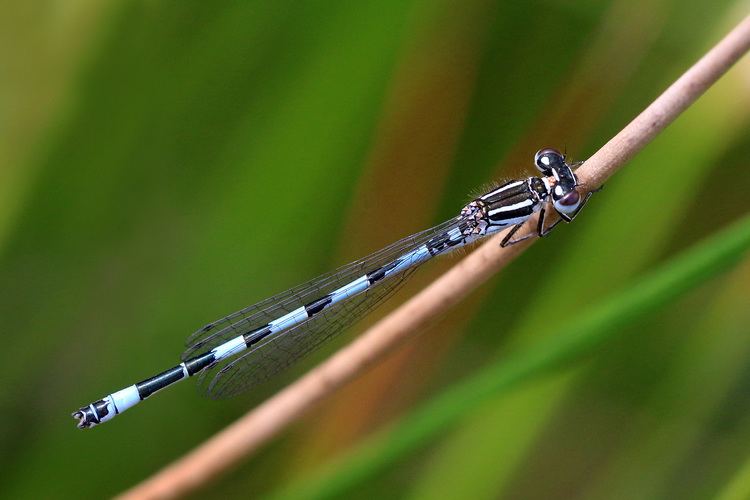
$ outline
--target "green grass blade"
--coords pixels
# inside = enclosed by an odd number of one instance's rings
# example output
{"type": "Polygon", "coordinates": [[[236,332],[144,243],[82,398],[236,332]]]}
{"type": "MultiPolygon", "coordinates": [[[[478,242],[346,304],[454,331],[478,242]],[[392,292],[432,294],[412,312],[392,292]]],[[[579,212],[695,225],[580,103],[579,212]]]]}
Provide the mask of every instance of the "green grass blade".
{"type": "Polygon", "coordinates": [[[552,339],[512,358],[495,363],[435,398],[391,428],[377,435],[353,452],[327,466],[316,476],[281,492],[280,497],[320,498],[341,494],[358,483],[372,476],[403,456],[434,439],[474,407],[491,396],[495,397],[536,376],[563,368],[593,352],[596,348],[623,330],[623,326],[647,314],[655,311],[710,278],[729,268],[741,259],[750,246],[750,215],[725,230],[671,260],[660,269],[591,310],[559,331],[552,339]]]}
{"type": "Polygon", "coordinates": [[[733,478],[731,478],[727,485],[717,496],[717,500],[740,500],[750,498],[750,457],[743,465],[742,465],[733,478]]]}

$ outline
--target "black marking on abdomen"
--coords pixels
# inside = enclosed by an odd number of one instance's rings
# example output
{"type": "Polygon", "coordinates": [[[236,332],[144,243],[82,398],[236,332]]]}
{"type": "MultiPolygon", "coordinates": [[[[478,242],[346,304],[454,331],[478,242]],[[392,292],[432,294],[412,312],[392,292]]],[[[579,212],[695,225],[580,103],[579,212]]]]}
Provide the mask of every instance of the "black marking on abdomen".
{"type": "Polygon", "coordinates": [[[427,242],[426,246],[429,253],[434,256],[444,251],[449,248],[460,244],[463,242],[463,238],[455,239],[455,240],[450,237],[449,233],[446,232],[433,238],[427,242]]]}
{"type": "Polygon", "coordinates": [[[387,272],[396,267],[401,261],[401,259],[398,259],[377,269],[366,274],[367,280],[371,285],[380,280],[384,278],[387,272]]]}
{"type": "Polygon", "coordinates": [[[184,377],[184,373],[182,365],[178,365],[157,375],[136,384],[140,399],[143,400],[159,390],[180,380],[184,377]]]}
{"type": "Polygon", "coordinates": [[[89,428],[95,426],[101,422],[96,411],[92,407],[96,407],[100,403],[104,401],[101,400],[89,406],[81,408],[72,415],[79,420],[79,428],[89,428]]]}
{"type": "Polygon", "coordinates": [[[100,400],[94,403],[93,403],[98,419],[101,420],[109,414],[108,405],[105,400],[100,400]]]}
{"type": "Polygon", "coordinates": [[[213,352],[210,351],[204,354],[194,357],[185,361],[184,364],[188,373],[188,376],[192,376],[197,373],[201,371],[215,362],[215,356],[213,352]]]}
{"type": "Polygon", "coordinates": [[[316,300],[304,306],[307,313],[308,317],[311,317],[319,312],[324,309],[327,305],[331,303],[332,299],[330,295],[324,297],[316,300]]]}
{"type": "Polygon", "coordinates": [[[269,325],[265,325],[243,335],[244,342],[248,348],[261,340],[271,333],[271,329],[269,325]]]}
{"type": "Polygon", "coordinates": [[[434,256],[438,254],[448,246],[450,241],[450,237],[448,233],[444,233],[429,240],[426,244],[427,249],[430,254],[434,256]]]}

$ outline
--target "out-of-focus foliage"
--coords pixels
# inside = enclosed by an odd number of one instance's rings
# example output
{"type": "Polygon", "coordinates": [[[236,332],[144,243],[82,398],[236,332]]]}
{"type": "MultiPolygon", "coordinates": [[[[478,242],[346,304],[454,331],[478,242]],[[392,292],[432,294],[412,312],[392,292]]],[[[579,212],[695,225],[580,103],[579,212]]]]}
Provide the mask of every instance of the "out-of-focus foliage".
{"type": "MultiPolygon", "coordinates": [[[[184,453],[283,386],[337,346],[332,345],[254,393],[220,404],[197,397],[186,382],[94,431],[78,432],[68,414],[80,405],[174,364],[185,336],[201,324],[294,285],[453,214],[481,184],[508,176],[528,175],[532,153],[541,146],[564,147],[573,159],[583,159],[626,123],[746,13],[744,2],[688,0],[491,2],[487,0],[447,1],[322,2],[277,0],[248,2],[5,2],[0,17],[0,241],[0,314],[5,342],[0,359],[0,497],[102,497],[119,492],[184,453]]],[[[746,262],[612,339],[590,359],[485,403],[453,430],[360,487],[358,497],[471,498],[740,498],[748,490],[750,265],[746,262]]],[[[580,311],[747,212],[750,99],[748,62],[744,60],[595,196],[578,219],[532,249],[431,330],[313,412],[205,493],[218,498],[274,491],[303,476],[477,368],[540,344],[580,311]]],[[[428,265],[376,317],[456,260],[445,258],[428,265]]]]}

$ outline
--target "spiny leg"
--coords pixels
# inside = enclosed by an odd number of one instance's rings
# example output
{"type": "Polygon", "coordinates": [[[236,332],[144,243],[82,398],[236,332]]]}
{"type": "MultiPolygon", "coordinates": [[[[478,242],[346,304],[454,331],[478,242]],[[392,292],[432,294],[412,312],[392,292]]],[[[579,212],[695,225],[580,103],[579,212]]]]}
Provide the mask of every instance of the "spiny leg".
{"type": "MultiPolygon", "coordinates": [[[[509,246],[520,242],[535,236],[545,236],[548,231],[544,231],[543,229],[545,218],[545,209],[543,206],[539,213],[536,231],[511,241],[510,239],[524,223],[520,223],[514,226],[505,237],[501,243],[501,247],[509,246]]],[[[552,227],[554,227],[555,223],[552,227]]]]}
{"type": "MultiPolygon", "coordinates": [[[[546,228],[541,228],[539,232],[539,236],[542,237],[546,237],[560,222],[564,220],[562,217],[556,220],[556,221],[546,228]]],[[[570,221],[565,221],[568,222],[570,221]]]]}
{"type": "Polygon", "coordinates": [[[511,230],[508,233],[503,239],[500,244],[501,247],[505,247],[516,243],[527,237],[525,237],[514,241],[510,241],[510,238],[519,230],[521,226],[525,223],[523,222],[513,226],[511,230]]]}
{"type": "Polygon", "coordinates": [[[602,189],[603,186],[595,190],[588,192],[581,203],[571,215],[559,213],[560,218],[546,228],[544,226],[546,212],[544,207],[540,210],[537,225],[536,231],[511,241],[513,236],[523,224],[523,222],[514,226],[504,238],[501,243],[501,247],[509,246],[518,243],[534,236],[545,237],[562,221],[568,223],[572,222],[581,210],[586,204],[593,193],[602,189]]]}

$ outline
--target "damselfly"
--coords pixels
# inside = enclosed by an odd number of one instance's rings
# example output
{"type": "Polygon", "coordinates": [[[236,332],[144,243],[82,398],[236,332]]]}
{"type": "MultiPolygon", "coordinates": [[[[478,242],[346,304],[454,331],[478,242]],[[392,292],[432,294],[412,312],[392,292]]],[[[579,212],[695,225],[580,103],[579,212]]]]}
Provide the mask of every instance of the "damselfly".
{"type": "Polygon", "coordinates": [[[269,378],[338,333],[392,294],[418,266],[433,257],[463,246],[508,227],[512,227],[500,244],[506,246],[535,235],[544,236],[562,220],[571,222],[592,195],[589,191],[584,198],[579,191],[579,183],[573,169],[578,165],[568,165],[564,155],[553,149],[543,149],[536,153],[534,164],[543,176],[507,182],[476,198],[463,208],[458,216],[430,229],[405,238],[369,256],[287,291],[255,304],[205,326],[190,336],[180,364],[143,381],[111,394],[72,413],[80,428],[88,428],[110,419],[158,391],[183,379],[198,375],[200,384],[208,397],[219,398],[234,396],[269,378]],[[536,231],[516,239],[512,239],[520,227],[535,213],[539,213],[536,231]],[[561,218],[545,227],[545,212],[549,203],[561,218]]]}

